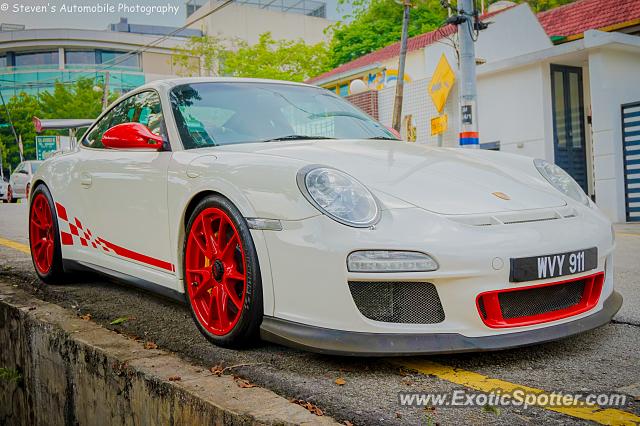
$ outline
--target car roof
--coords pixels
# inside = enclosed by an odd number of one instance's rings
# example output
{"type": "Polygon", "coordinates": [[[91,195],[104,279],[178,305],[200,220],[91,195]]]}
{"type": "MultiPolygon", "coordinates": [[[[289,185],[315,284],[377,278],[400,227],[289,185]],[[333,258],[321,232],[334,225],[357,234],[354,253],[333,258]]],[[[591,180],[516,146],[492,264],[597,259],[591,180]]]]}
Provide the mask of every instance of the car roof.
{"type": "Polygon", "coordinates": [[[270,84],[291,85],[317,88],[319,87],[303,83],[279,80],[250,78],[224,77],[182,77],[180,78],[175,78],[159,80],[156,80],[138,88],[137,90],[160,87],[158,86],[173,87],[180,85],[195,83],[243,83],[270,84]]]}

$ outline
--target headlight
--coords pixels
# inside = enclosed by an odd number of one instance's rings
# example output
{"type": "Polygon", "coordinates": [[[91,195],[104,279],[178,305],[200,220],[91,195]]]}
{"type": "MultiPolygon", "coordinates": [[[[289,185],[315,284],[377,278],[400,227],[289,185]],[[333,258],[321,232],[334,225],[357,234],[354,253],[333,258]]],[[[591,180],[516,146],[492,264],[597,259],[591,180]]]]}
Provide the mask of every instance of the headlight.
{"type": "Polygon", "coordinates": [[[534,164],[542,176],[555,188],[567,196],[587,206],[589,205],[589,199],[577,182],[567,173],[561,168],[544,160],[539,159],[535,159],[534,164]]]}
{"type": "Polygon", "coordinates": [[[348,174],[335,169],[319,166],[310,166],[302,169],[298,172],[298,186],[309,202],[329,217],[343,224],[354,227],[367,227],[373,225],[378,220],[379,212],[378,206],[373,196],[366,187],[348,174]]]}
{"type": "Polygon", "coordinates": [[[369,250],[352,252],[348,257],[347,264],[349,272],[417,272],[434,271],[438,269],[438,265],[436,261],[428,255],[420,252],[404,251],[369,250]]]}

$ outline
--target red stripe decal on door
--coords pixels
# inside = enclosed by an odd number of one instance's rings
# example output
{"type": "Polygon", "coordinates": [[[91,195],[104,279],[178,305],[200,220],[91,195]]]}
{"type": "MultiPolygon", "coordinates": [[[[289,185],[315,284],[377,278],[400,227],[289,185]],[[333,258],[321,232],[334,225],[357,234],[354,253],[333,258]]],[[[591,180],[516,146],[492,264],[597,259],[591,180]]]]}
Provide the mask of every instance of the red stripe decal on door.
{"type": "Polygon", "coordinates": [[[174,272],[175,268],[173,264],[138,253],[117,245],[100,238],[99,237],[100,242],[118,255],[124,257],[143,263],[145,263],[156,267],[174,272]]]}
{"type": "Polygon", "coordinates": [[[73,217],[73,224],[69,219],[65,207],[56,202],[56,208],[59,220],[68,226],[68,233],[60,229],[61,239],[62,245],[74,245],[76,238],[79,240],[78,244],[87,247],[89,242],[94,249],[101,248],[103,252],[114,253],[119,256],[172,272],[175,272],[175,266],[169,262],[154,258],[122,247],[101,238],[94,238],[89,228],[84,228],[78,218],[73,217]],[[81,237],[79,231],[82,230],[83,234],[81,237]]]}

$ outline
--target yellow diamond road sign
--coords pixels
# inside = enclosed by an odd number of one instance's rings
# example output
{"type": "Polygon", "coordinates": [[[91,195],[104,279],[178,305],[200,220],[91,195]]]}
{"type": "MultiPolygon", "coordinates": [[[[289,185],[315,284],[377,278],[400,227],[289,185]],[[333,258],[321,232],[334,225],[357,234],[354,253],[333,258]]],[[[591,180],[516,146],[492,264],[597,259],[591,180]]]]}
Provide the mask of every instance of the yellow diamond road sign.
{"type": "Polygon", "coordinates": [[[438,112],[442,112],[446,102],[449,93],[452,88],[455,81],[455,75],[444,54],[443,53],[433,75],[430,83],[428,87],[428,91],[438,112]]]}

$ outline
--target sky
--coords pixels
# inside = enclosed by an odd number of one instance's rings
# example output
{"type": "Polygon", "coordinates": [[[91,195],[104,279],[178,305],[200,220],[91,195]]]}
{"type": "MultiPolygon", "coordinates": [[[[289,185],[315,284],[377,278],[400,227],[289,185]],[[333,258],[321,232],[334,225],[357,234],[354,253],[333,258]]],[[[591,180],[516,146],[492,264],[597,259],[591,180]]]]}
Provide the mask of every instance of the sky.
{"type": "MultiPolygon", "coordinates": [[[[37,0],[0,0],[0,23],[21,24],[29,28],[61,28],[94,29],[98,30],[107,29],[109,24],[118,22],[122,16],[128,18],[129,23],[148,24],[177,27],[184,25],[186,14],[184,0],[37,0]]],[[[337,11],[337,0],[327,0],[327,18],[334,20],[339,20],[343,13],[337,11]]]]}

